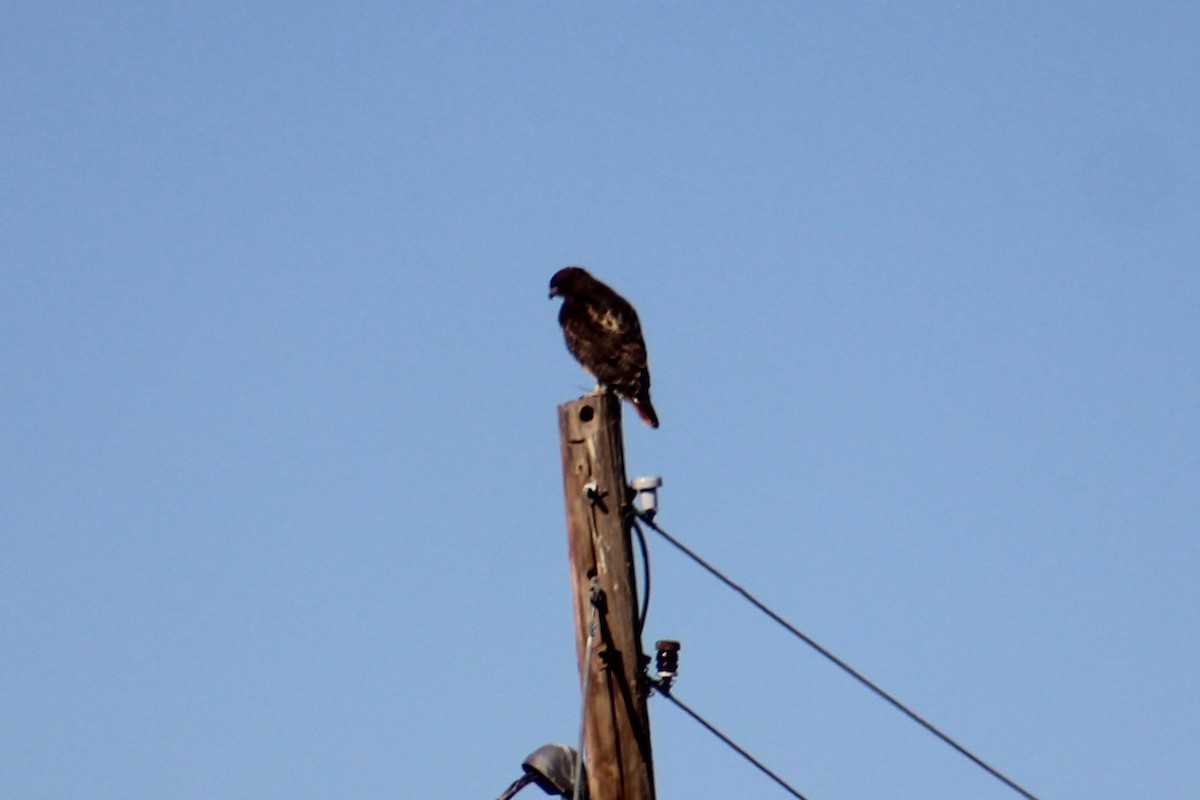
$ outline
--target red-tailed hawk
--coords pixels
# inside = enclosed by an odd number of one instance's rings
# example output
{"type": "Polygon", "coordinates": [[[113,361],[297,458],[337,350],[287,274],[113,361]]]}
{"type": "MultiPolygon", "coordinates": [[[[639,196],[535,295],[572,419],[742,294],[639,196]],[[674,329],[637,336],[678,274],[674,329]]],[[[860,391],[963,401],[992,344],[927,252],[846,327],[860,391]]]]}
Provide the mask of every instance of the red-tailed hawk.
{"type": "Polygon", "coordinates": [[[636,312],[630,304],[613,290],[581,268],[572,266],[558,271],[550,280],[549,297],[562,297],[564,301],[558,316],[568,350],[599,383],[596,392],[606,386],[631,403],[641,418],[653,428],[659,427],[658,419],[650,398],[650,377],[645,346],[636,312]]]}

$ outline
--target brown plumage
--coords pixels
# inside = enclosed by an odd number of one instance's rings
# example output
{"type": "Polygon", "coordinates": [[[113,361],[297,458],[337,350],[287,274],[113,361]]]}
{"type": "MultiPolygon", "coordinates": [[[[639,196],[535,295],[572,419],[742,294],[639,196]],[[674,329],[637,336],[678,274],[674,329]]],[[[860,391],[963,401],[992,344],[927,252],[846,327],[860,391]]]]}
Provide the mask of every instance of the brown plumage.
{"type": "Polygon", "coordinates": [[[650,399],[650,377],[645,346],[637,315],[633,307],[612,289],[579,267],[567,267],[555,273],[550,282],[549,297],[562,297],[564,301],[558,316],[568,350],[597,381],[630,402],[641,418],[654,429],[658,427],[658,419],[650,399]]]}

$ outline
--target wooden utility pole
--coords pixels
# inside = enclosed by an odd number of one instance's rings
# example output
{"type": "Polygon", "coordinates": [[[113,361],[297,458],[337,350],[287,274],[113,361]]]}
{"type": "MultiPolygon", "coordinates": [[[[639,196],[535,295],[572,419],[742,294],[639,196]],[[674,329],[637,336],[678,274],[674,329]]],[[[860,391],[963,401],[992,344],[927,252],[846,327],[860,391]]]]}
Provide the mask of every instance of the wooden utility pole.
{"type": "Polygon", "coordinates": [[[654,800],[655,796],[638,614],[636,583],[626,512],[630,503],[625,472],[619,399],[610,393],[585,396],[559,406],[558,413],[579,668],[584,694],[586,762],[590,800],[654,800]],[[589,660],[587,642],[590,631],[594,636],[589,660]]]}

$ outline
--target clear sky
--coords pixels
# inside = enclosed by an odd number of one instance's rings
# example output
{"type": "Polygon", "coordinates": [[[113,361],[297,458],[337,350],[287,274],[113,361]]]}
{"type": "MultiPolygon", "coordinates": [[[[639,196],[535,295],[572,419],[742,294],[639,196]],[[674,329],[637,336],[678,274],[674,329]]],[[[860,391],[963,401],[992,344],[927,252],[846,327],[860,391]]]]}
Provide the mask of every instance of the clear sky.
{"type": "MultiPolygon", "coordinates": [[[[13,798],[495,798],[539,744],[575,740],[579,718],[554,406],[591,388],[563,347],[545,284],[559,266],[581,264],[628,296],[643,316],[661,430],[626,419],[629,472],[665,477],[660,522],[836,653],[1043,798],[1197,798],[1200,787],[1200,7],[1195,3],[11,3],[0,27],[0,794],[13,798]]],[[[647,637],[683,640],[679,696],[816,800],[1016,797],[776,628],[655,538],[647,637]]],[[[660,798],[784,797],[783,793],[661,698],[650,702],[660,798]]]]}

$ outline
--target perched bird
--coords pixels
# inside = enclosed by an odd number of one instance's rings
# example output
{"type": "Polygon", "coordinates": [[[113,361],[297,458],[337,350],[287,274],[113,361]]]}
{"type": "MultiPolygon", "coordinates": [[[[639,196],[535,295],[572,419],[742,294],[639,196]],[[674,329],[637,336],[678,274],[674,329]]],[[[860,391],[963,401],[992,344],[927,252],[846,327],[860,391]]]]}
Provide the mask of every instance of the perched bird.
{"type": "Polygon", "coordinates": [[[654,429],[660,424],[650,398],[651,381],[647,363],[647,354],[637,315],[633,307],[612,289],[578,266],[571,266],[557,271],[550,281],[548,296],[564,298],[558,317],[568,350],[598,382],[597,393],[606,387],[631,403],[641,418],[654,429]]]}

